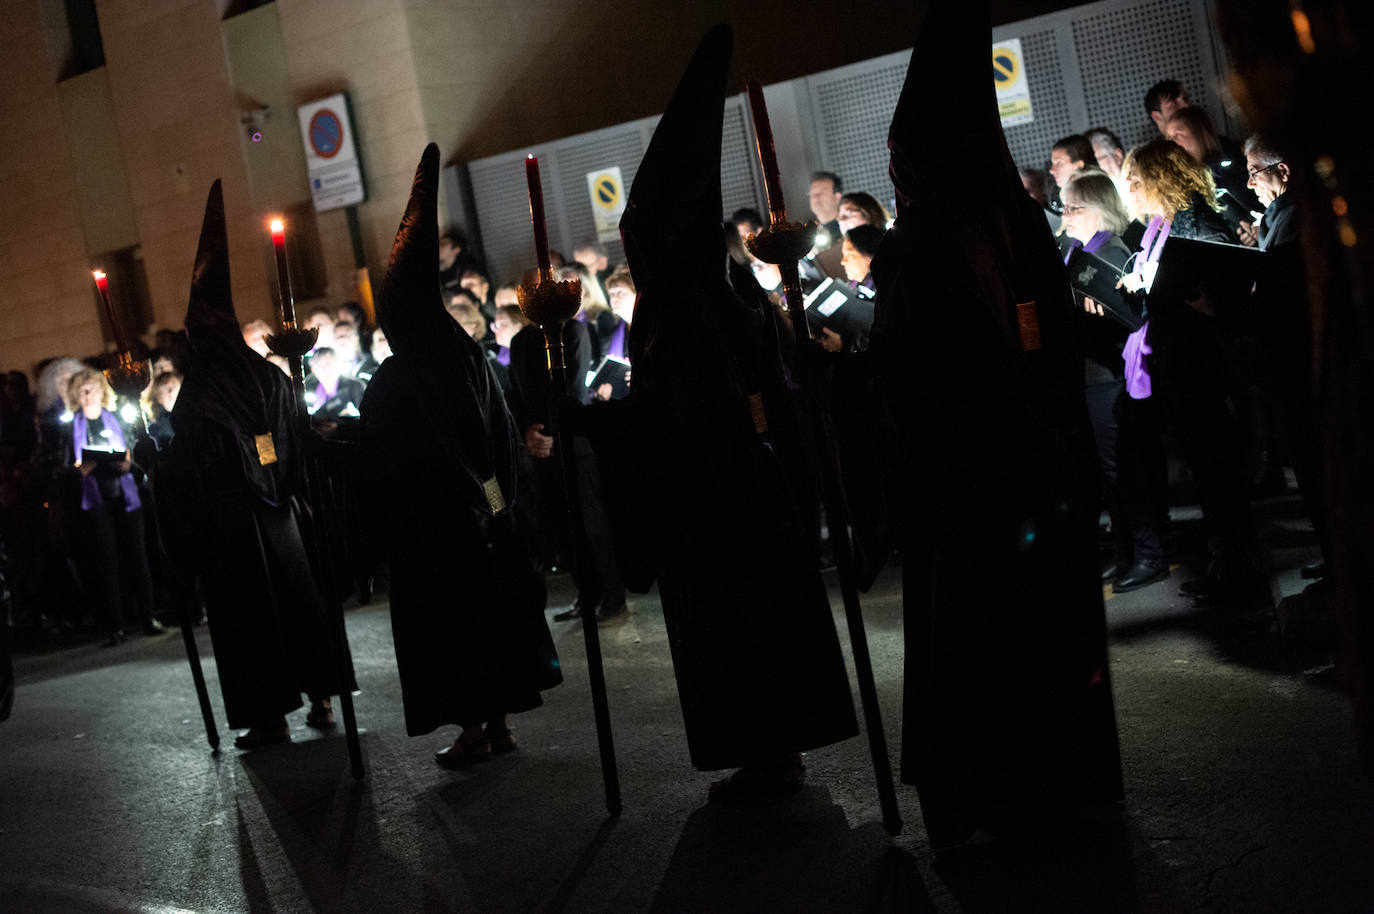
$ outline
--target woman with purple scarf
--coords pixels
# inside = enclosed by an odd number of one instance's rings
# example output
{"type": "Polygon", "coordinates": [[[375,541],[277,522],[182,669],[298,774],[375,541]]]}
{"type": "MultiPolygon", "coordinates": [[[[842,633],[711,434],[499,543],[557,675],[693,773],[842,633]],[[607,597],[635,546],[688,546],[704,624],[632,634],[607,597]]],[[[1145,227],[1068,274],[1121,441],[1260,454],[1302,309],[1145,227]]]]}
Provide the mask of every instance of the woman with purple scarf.
{"type": "Polygon", "coordinates": [[[128,594],[137,601],[146,634],[162,633],[164,627],[152,617],[153,589],[145,547],[143,513],[123,428],[111,409],[115,404],[115,395],[101,372],[88,368],[74,373],[68,385],[69,398],[77,408],[70,424],[72,461],[79,477],[78,556],[88,591],[102,603],[110,633],[110,646],[125,641],[124,595],[128,594]]]}
{"type": "MultiPolygon", "coordinates": [[[[1124,372],[1123,349],[1128,340],[1126,328],[1105,316],[1102,306],[1087,299],[1084,312],[1085,396],[1095,439],[1113,537],[1113,555],[1100,569],[1103,582],[1111,582],[1115,593],[1131,592],[1169,576],[1169,568],[1163,549],[1163,529],[1167,514],[1165,494],[1159,484],[1166,471],[1159,429],[1153,403],[1128,394],[1129,381],[1124,372]]],[[[1089,168],[1072,174],[1062,189],[1064,233],[1067,239],[1066,264],[1079,247],[1120,271],[1125,269],[1132,253],[1120,236],[1131,220],[1113,181],[1103,172],[1089,168]]]]}

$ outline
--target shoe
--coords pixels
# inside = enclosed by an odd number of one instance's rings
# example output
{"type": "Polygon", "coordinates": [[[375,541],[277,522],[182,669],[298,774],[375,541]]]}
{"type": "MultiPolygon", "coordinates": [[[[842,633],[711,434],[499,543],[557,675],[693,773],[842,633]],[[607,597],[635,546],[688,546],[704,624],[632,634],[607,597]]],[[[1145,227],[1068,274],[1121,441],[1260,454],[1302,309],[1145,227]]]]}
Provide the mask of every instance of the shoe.
{"type": "Polygon", "coordinates": [[[106,646],[113,647],[124,643],[127,639],[127,635],[123,629],[116,629],[111,634],[106,642],[106,646]]]}
{"type": "Polygon", "coordinates": [[[1129,593],[1170,577],[1170,570],[1167,564],[1156,565],[1145,563],[1137,563],[1124,574],[1117,578],[1113,585],[1113,592],[1117,594],[1129,593]]]}
{"type": "Polygon", "coordinates": [[[290,736],[289,726],[283,719],[281,723],[267,727],[253,727],[236,737],[234,743],[235,747],[242,750],[249,751],[284,742],[289,742],[290,736]]]}
{"type": "Polygon", "coordinates": [[[488,740],[493,754],[502,754],[514,751],[517,747],[517,743],[512,733],[508,728],[500,731],[488,730],[488,740]]]}
{"type": "Polygon", "coordinates": [[[335,727],[335,719],[330,705],[320,701],[312,701],[312,705],[306,716],[306,723],[310,728],[323,730],[335,727]]]}
{"type": "Polygon", "coordinates": [[[775,763],[743,767],[727,778],[712,783],[708,790],[709,801],[731,803],[755,803],[773,801],[791,796],[801,791],[805,780],[805,766],[798,755],[780,764],[775,763]]]}
{"type": "Polygon", "coordinates": [[[602,604],[598,607],[595,616],[598,623],[606,622],[614,620],[621,620],[628,614],[627,605],[623,602],[614,605],[602,604]]]}
{"type": "Polygon", "coordinates": [[[553,621],[569,621],[581,618],[583,614],[583,607],[581,603],[576,602],[554,613],[552,617],[553,621]]]}
{"type": "Polygon", "coordinates": [[[144,623],[143,629],[144,635],[155,635],[164,634],[167,630],[163,623],[155,618],[151,618],[144,623]]]}
{"type": "Polygon", "coordinates": [[[1105,583],[1114,580],[1122,575],[1123,564],[1114,558],[1106,563],[1101,567],[1100,576],[1101,581],[1105,583]]]}
{"type": "Polygon", "coordinates": [[[457,770],[491,759],[492,747],[490,742],[485,736],[479,740],[465,743],[461,737],[451,745],[435,753],[434,757],[436,762],[440,767],[450,770],[457,770]]]}

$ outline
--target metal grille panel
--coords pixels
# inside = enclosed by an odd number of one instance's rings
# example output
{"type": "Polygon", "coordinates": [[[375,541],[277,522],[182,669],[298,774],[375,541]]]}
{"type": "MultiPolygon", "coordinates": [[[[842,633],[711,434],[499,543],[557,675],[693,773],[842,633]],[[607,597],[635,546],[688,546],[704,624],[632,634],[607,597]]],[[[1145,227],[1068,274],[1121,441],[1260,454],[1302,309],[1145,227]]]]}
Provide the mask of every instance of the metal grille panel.
{"type": "Polygon", "coordinates": [[[1206,108],[1221,130],[1224,122],[1215,87],[1215,68],[1203,36],[1205,25],[1195,0],[1147,0],[1125,6],[1113,5],[1072,20],[1073,43],[1086,100],[1089,127],[1104,125],[1119,135],[1128,148],[1159,136],[1143,107],[1145,90],[1163,78],[1175,78],[1183,82],[1195,103],[1206,108]]]}
{"type": "Polygon", "coordinates": [[[1063,68],[1061,64],[1055,30],[1047,29],[1018,35],[1020,39],[1033,116],[1031,123],[1004,128],[1004,133],[1012,158],[1021,167],[1046,168],[1053,144],[1058,140],[1082,128],[1072,124],[1063,68]]]}
{"type": "Polygon", "coordinates": [[[749,125],[746,105],[740,97],[726,99],[724,114],[722,141],[722,164],[721,171],[723,218],[740,208],[751,207],[762,213],[765,209],[759,184],[757,158],[749,125]]]}
{"type": "MultiPolygon", "coordinates": [[[[627,196],[645,149],[640,130],[634,124],[582,137],[573,137],[555,144],[558,157],[558,171],[567,219],[567,237],[561,252],[571,258],[575,244],[596,238],[593,210],[587,189],[586,176],[589,172],[619,166],[624,184],[621,192],[627,196]]],[[[614,264],[624,259],[620,239],[612,241],[604,242],[610,263],[614,264]]]]}
{"type": "Polygon", "coordinates": [[[822,168],[840,175],[845,191],[865,191],[890,206],[893,194],[888,168],[887,136],[894,109],[908,69],[910,53],[906,52],[807,78],[822,156],[822,168]]]}
{"type": "MultiPolygon", "coordinates": [[[[521,152],[474,161],[469,166],[475,207],[480,219],[483,245],[492,282],[499,283],[519,281],[521,271],[535,265],[534,245],[530,222],[527,188],[523,161],[525,153],[521,152]]],[[[548,149],[529,150],[540,157],[541,183],[545,198],[546,220],[550,230],[550,244],[556,247],[564,245],[559,228],[561,212],[554,194],[555,172],[548,149]]]]}

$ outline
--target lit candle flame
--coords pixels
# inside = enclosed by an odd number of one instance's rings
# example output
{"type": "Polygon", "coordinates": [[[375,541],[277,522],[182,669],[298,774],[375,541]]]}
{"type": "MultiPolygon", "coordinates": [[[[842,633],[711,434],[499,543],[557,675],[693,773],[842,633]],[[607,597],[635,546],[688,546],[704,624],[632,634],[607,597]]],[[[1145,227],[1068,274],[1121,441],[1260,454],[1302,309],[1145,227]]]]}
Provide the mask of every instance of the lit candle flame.
{"type": "Polygon", "coordinates": [[[284,234],[284,224],[282,218],[271,218],[269,225],[270,232],[274,235],[280,235],[284,234]]]}
{"type": "Polygon", "coordinates": [[[92,271],[93,279],[98,283],[105,279],[106,275],[104,271],[96,269],[92,271]]]}

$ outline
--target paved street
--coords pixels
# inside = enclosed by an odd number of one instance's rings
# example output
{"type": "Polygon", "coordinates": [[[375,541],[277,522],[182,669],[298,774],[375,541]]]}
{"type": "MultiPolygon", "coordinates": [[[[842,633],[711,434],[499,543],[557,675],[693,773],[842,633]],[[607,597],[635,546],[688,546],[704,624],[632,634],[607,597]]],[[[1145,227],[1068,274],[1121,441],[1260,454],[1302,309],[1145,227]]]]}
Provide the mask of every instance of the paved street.
{"type": "MultiPolygon", "coordinates": [[[[1176,577],[1142,592],[1109,599],[1113,671],[1128,797],[1120,822],[1085,822],[1071,832],[1046,828],[1008,849],[935,860],[924,835],[915,790],[898,787],[906,831],[893,840],[882,829],[862,739],[808,754],[809,786],[792,802],[750,810],[706,803],[709,776],[689,767],[660,607],[653,596],[635,598],[628,623],[601,629],[626,808],[617,822],[605,817],[579,622],[552,625],[568,678],[541,709],[513,719],[520,751],[457,774],[438,769],[430,755],[456,733],[405,737],[385,595],[346,616],[361,691],[356,700],[369,775],[359,787],[350,778],[342,733],[318,736],[293,714],[293,744],[245,755],[235,750],[224,722],[207,630],[198,635],[225,749],[209,753],[178,634],[135,639],[116,649],[91,645],[16,657],[19,685],[14,717],[0,727],[0,911],[844,911],[1071,910],[1350,911],[1374,909],[1374,787],[1357,772],[1348,707],[1316,656],[1276,635],[1264,614],[1239,618],[1188,609],[1176,577]]],[[[864,602],[894,765],[899,741],[901,666],[900,574],[890,568],[864,602]]],[[[551,579],[551,606],[571,596],[566,576],[551,579]]]]}

